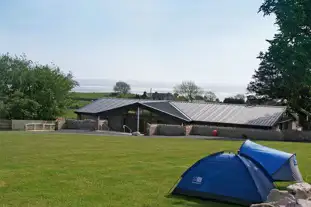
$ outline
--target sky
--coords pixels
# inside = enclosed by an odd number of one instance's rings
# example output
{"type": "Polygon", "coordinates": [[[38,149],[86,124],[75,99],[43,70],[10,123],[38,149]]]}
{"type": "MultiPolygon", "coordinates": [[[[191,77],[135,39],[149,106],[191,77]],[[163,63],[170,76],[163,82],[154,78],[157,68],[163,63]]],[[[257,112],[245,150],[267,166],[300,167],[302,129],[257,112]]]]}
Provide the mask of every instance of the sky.
{"type": "Polygon", "coordinates": [[[66,72],[71,71],[77,79],[101,79],[133,81],[155,82],[159,85],[166,83],[176,83],[186,80],[191,80],[199,84],[211,84],[231,87],[232,85],[246,86],[259,63],[256,58],[259,52],[267,48],[266,39],[271,39],[276,31],[273,17],[265,17],[257,12],[262,0],[135,0],[0,0],[0,53],[20,54],[25,53],[30,59],[45,64],[53,62],[66,72]]]}

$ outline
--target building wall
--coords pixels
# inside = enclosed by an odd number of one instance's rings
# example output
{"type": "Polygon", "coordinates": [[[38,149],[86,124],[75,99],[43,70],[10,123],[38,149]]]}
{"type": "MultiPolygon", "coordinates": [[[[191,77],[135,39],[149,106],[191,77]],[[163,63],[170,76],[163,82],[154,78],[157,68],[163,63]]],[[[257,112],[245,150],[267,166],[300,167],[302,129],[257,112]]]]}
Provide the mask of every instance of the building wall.
{"type": "Polygon", "coordinates": [[[192,125],[203,126],[223,127],[230,128],[235,128],[240,129],[238,128],[245,129],[256,129],[265,130],[269,130],[273,129],[273,127],[259,126],[244,125],[234,124],[220,123],[216,123],[200,122],[193,122],[189,123],[192,125]]]}
{"type": "Polygon", "coordinates": [[[89,119],[93,120],[97,120],[97,116],[92,114],[79,114],[78,116],[77,114],[77,119],[82,120],[89,119]]]}
{"type": "Polygon", "coordinates": [[[276,130],[297,130],[298,126],[298,121],[287,121],[289,122],[284,122],[280,124],[278,124],[273,128],[276,130]]]}
{"type": "Polygon", "coordinates": [[[109,116],[107,120],[108,120],[108,125],[110,129],[110,130],[115,131],[123,131],[123,116],[109,116]]]}

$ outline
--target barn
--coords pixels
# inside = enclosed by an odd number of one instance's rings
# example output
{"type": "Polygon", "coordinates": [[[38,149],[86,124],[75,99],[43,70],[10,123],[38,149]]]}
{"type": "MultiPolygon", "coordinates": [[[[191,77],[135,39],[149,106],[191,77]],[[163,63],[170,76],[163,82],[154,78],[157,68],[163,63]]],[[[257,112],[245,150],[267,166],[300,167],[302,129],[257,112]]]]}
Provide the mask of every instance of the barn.
{"type": "Polygon", "coordinates": [[[286,115],[286,107],[282,106],[261,106],[234,104],[212,103],[199,103],[179,102],[164,100],[148,100],[130,99],[108,98],[104,98],[95,101],[75,111],[78,119],[86,119],[107,120],[109,129],[115,131],[138,131],[142,133],[146,132],[148,124],[167,124],[180,125],[184,124],[205,125],[227,127],[234,127],[271,130],[295,129],[297,124],[294,118],[286,115]]]}

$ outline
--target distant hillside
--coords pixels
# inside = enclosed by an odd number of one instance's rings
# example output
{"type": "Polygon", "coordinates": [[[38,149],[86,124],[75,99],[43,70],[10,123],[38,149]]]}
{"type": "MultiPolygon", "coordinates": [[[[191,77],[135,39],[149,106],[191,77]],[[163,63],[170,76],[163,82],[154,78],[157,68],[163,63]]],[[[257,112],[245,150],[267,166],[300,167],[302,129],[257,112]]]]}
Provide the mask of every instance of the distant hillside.
{"type": "Polygon", "coordinates": [[[109,97],[122,98],[134,98],[138,95],[134,94],[130,94],[124,95],[121,96],[115,93],[106,93],[90,92],[86,93],[82,92],[72,92],[71,94],[72,100],[72,104],[71,109],[77,109],[82,107],[98,99],[109,97]]]}
{"type": "Polygon", "coordinates": [[[90,92],[86,93],[80,92],[72,92],[71,95],[73,99],[78,100],[84,100],[88,99],[91,100],[107,97],[109,97],[111,93],[104,93],[90,92]]]}

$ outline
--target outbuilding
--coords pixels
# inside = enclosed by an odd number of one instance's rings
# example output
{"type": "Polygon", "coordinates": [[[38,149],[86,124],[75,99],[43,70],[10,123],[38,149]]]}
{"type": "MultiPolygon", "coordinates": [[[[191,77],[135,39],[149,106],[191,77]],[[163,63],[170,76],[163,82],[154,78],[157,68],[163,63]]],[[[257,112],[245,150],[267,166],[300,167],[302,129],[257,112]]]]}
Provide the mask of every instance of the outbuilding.
{"type": "Polygon", "coordinates": [[[180,102],[161,100],[148,100],[130,99],[108,98],[104,98],[95,101],[75,111],[77,115],[78,119],[86,119],[107,120],[109,129],[115,131],[135,131],[146,132],[147,124],[168,124],[179,125],[186,124],[205,125],[225,127],[234,127],[271,130],[296,129],[297,121],[292,117],[286,115],[286,106],[272,106],[232,104],[216,103],[198,103],[180,102]]]}

